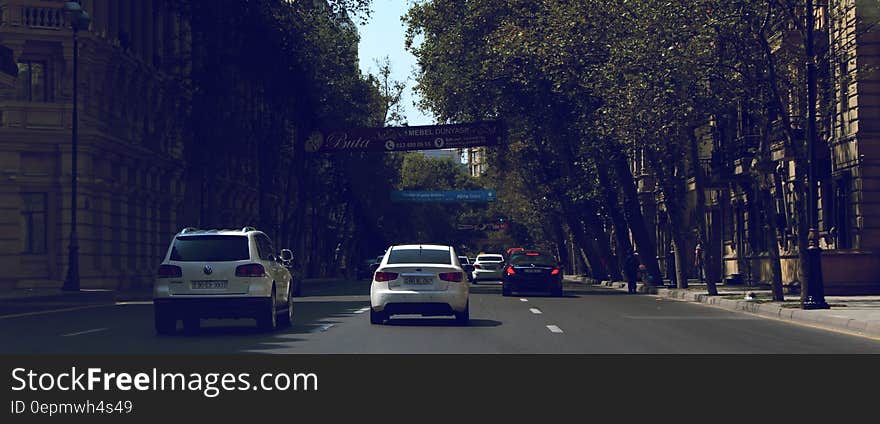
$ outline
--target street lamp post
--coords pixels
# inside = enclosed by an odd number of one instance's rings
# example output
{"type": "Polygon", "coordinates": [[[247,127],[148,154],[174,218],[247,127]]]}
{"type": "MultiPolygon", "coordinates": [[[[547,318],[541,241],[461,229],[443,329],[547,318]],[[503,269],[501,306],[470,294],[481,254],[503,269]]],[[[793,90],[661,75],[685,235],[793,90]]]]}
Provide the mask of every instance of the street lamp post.
{"type": "Polygon", "coordinates": [[[830,309],[824,297],[823,278],[821,260],[821,249],[819,245],[818,230],[817,175],[816,150],[818,142],[817,138],[816,121],[817,116],[816,109],[817,95],[816,68],[813,37],[815,18],[813,0],[807,0],[805,7],[806,24],[805,33],[805,49],[807,64],[807,87],[808,91],[806,133],[806,138],[808,154],[808,196],[807,215],[809,228],[808,232],[807,263],[806,269],[807,273],[806,282],[801,299],[801,309],[830,309]]]}
{"type": "Polygon", "coordinates": [[[77,91],[78,79],[78,30],[87,29],[91,19],[87,12],[83,10],[79,2],[69,1],[64,4],[64,12],[70,23],[73,31],[73,77],[72,122],[71,167],[71,214],[68,271],[63,286],[63,290],[80,291],[80,285],[78,255],[78,242],[76,230],[77,224],[77,183],[78,167],[77,163],[78,125],[77,91]]]}

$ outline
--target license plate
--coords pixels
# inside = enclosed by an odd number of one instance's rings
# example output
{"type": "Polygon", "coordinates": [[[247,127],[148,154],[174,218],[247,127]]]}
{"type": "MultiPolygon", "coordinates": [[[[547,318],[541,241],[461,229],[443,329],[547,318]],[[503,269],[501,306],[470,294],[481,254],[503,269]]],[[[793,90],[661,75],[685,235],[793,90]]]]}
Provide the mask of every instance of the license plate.
{"type": "Polygon", "coordinates": [[[227,289],[228,281],[193,281],[191,285],[192,289],[227,289]]]}
{"type": "Polygon", "coordinates": [[[542,273],[543,271],[544,270],[536,269],[526,269],[525,272],[528,273],[542,273]]]}
{"type": "Polygon", "coordinates": [[[405,277],[404,281],[406,284],[415,285],[428,285],[433,283],[433,277],[405,277]]]}

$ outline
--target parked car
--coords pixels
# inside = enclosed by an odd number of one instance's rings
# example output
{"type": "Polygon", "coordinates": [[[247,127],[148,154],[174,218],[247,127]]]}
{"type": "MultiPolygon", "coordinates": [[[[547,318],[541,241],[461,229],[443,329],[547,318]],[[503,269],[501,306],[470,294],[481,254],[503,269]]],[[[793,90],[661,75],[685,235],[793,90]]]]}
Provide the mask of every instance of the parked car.
{"type": "Polygon", "coordinates": [[[489,279],[494,280],[501,280],[502,276],[502,271],[504,263],[504,256],[499,254],[481,254],[476,257],[474,264],[473,262],[474,269],[472,273],[473,277],[473,281],[476,285],[477,281],[489,279]]]}
{"type": "Polygon", "coordinates": [[[504,268],[504,274],[502,282],[502,295],[509,296],[516,291],[530,291],[547,292],[554,296],[563,296],[563,273],[555,257],[539,251],[526,251],[522,254],[515,255],[510,258],[504,268]]]}
{"type": "Polygon", "coordinates": [[[258,327],[264,330],[274,330],[280,325],[291,325],[294,313],[292,276],[285,264],[292,260],[293,254],[289,249],[282,249],[279,256],[268,236],[252,227],[245,227],[240,230],[202,230],[187,228],[174,236],[159,267],[154,286],[154,317],[155,329],[158,334],[174,333],[178,320],[183,320],[184,329],[188,332],[198,330],[202,318],[256,318],[258,327]]]}
{"type": "Polygon", "coordinates": [[[468,281],[473,281],[472,270],[473,272],[474,268],[470,260],[467,256],[458,256],[459,262],[463,270],[465,271],[468,281]]]}
{"type": "Polygon", "coordinates": [[[360,280],[363,279],[368,279],[372,276],[373,270],[373,265],[375,262],[375,258],[369,258],[371,259],[362,260],[359,264],[356,269],[356,279],[360,280]]]}
{"type": "Polygon", "coordinates": [[[398,245],[390,248],[374,275],[370,293],[370,324],[381,324],[395,314],[416,314],[424,316],[454,315],[457,324],[466,325],[469,320],[469,285],[465,282],[464,271],[459,265],[454,247],[441,245],[398,245]]]}

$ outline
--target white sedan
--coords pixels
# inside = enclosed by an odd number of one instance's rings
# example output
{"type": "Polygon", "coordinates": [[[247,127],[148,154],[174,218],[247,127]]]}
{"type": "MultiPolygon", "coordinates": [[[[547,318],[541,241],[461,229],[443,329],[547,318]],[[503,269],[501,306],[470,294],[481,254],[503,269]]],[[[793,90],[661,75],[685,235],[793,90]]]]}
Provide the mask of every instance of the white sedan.
{"type": "Polygon", "coordinates": [[[481,280],[500,280],[503,278],[504,258],[501,254],[482,254],[478,255],[473,265],[474,269],[472,274],[474,283],[475,283],[481,280]]]}
{"type": "Polygon", "coordinates": [[[469,289],[467,279],[453,247],[440,245],[400,245],[389,248],[374,275],[371,287],[371,297],[370,320],[372,324],[382,324],[394,314],[415,314],[425,316],[453,315],[459,324],[466,325],[469,320],[469,289]]]}

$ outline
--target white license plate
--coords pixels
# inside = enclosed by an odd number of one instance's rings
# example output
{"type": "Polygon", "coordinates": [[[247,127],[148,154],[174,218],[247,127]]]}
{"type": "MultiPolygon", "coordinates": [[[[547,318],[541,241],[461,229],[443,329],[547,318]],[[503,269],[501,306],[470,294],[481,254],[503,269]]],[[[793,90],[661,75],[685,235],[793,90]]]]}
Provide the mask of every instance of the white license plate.
{"type": "Polygon", "coordinates": [[[227,281],[193,281],[191,284],[192,289],[225,289],[229,286],[227,281]]]}
{"type": "Polygon", "coordinates": [[[428,285],[433,283],[433,277],[405,277],[405,283],[411,285],[428,285]]]}

